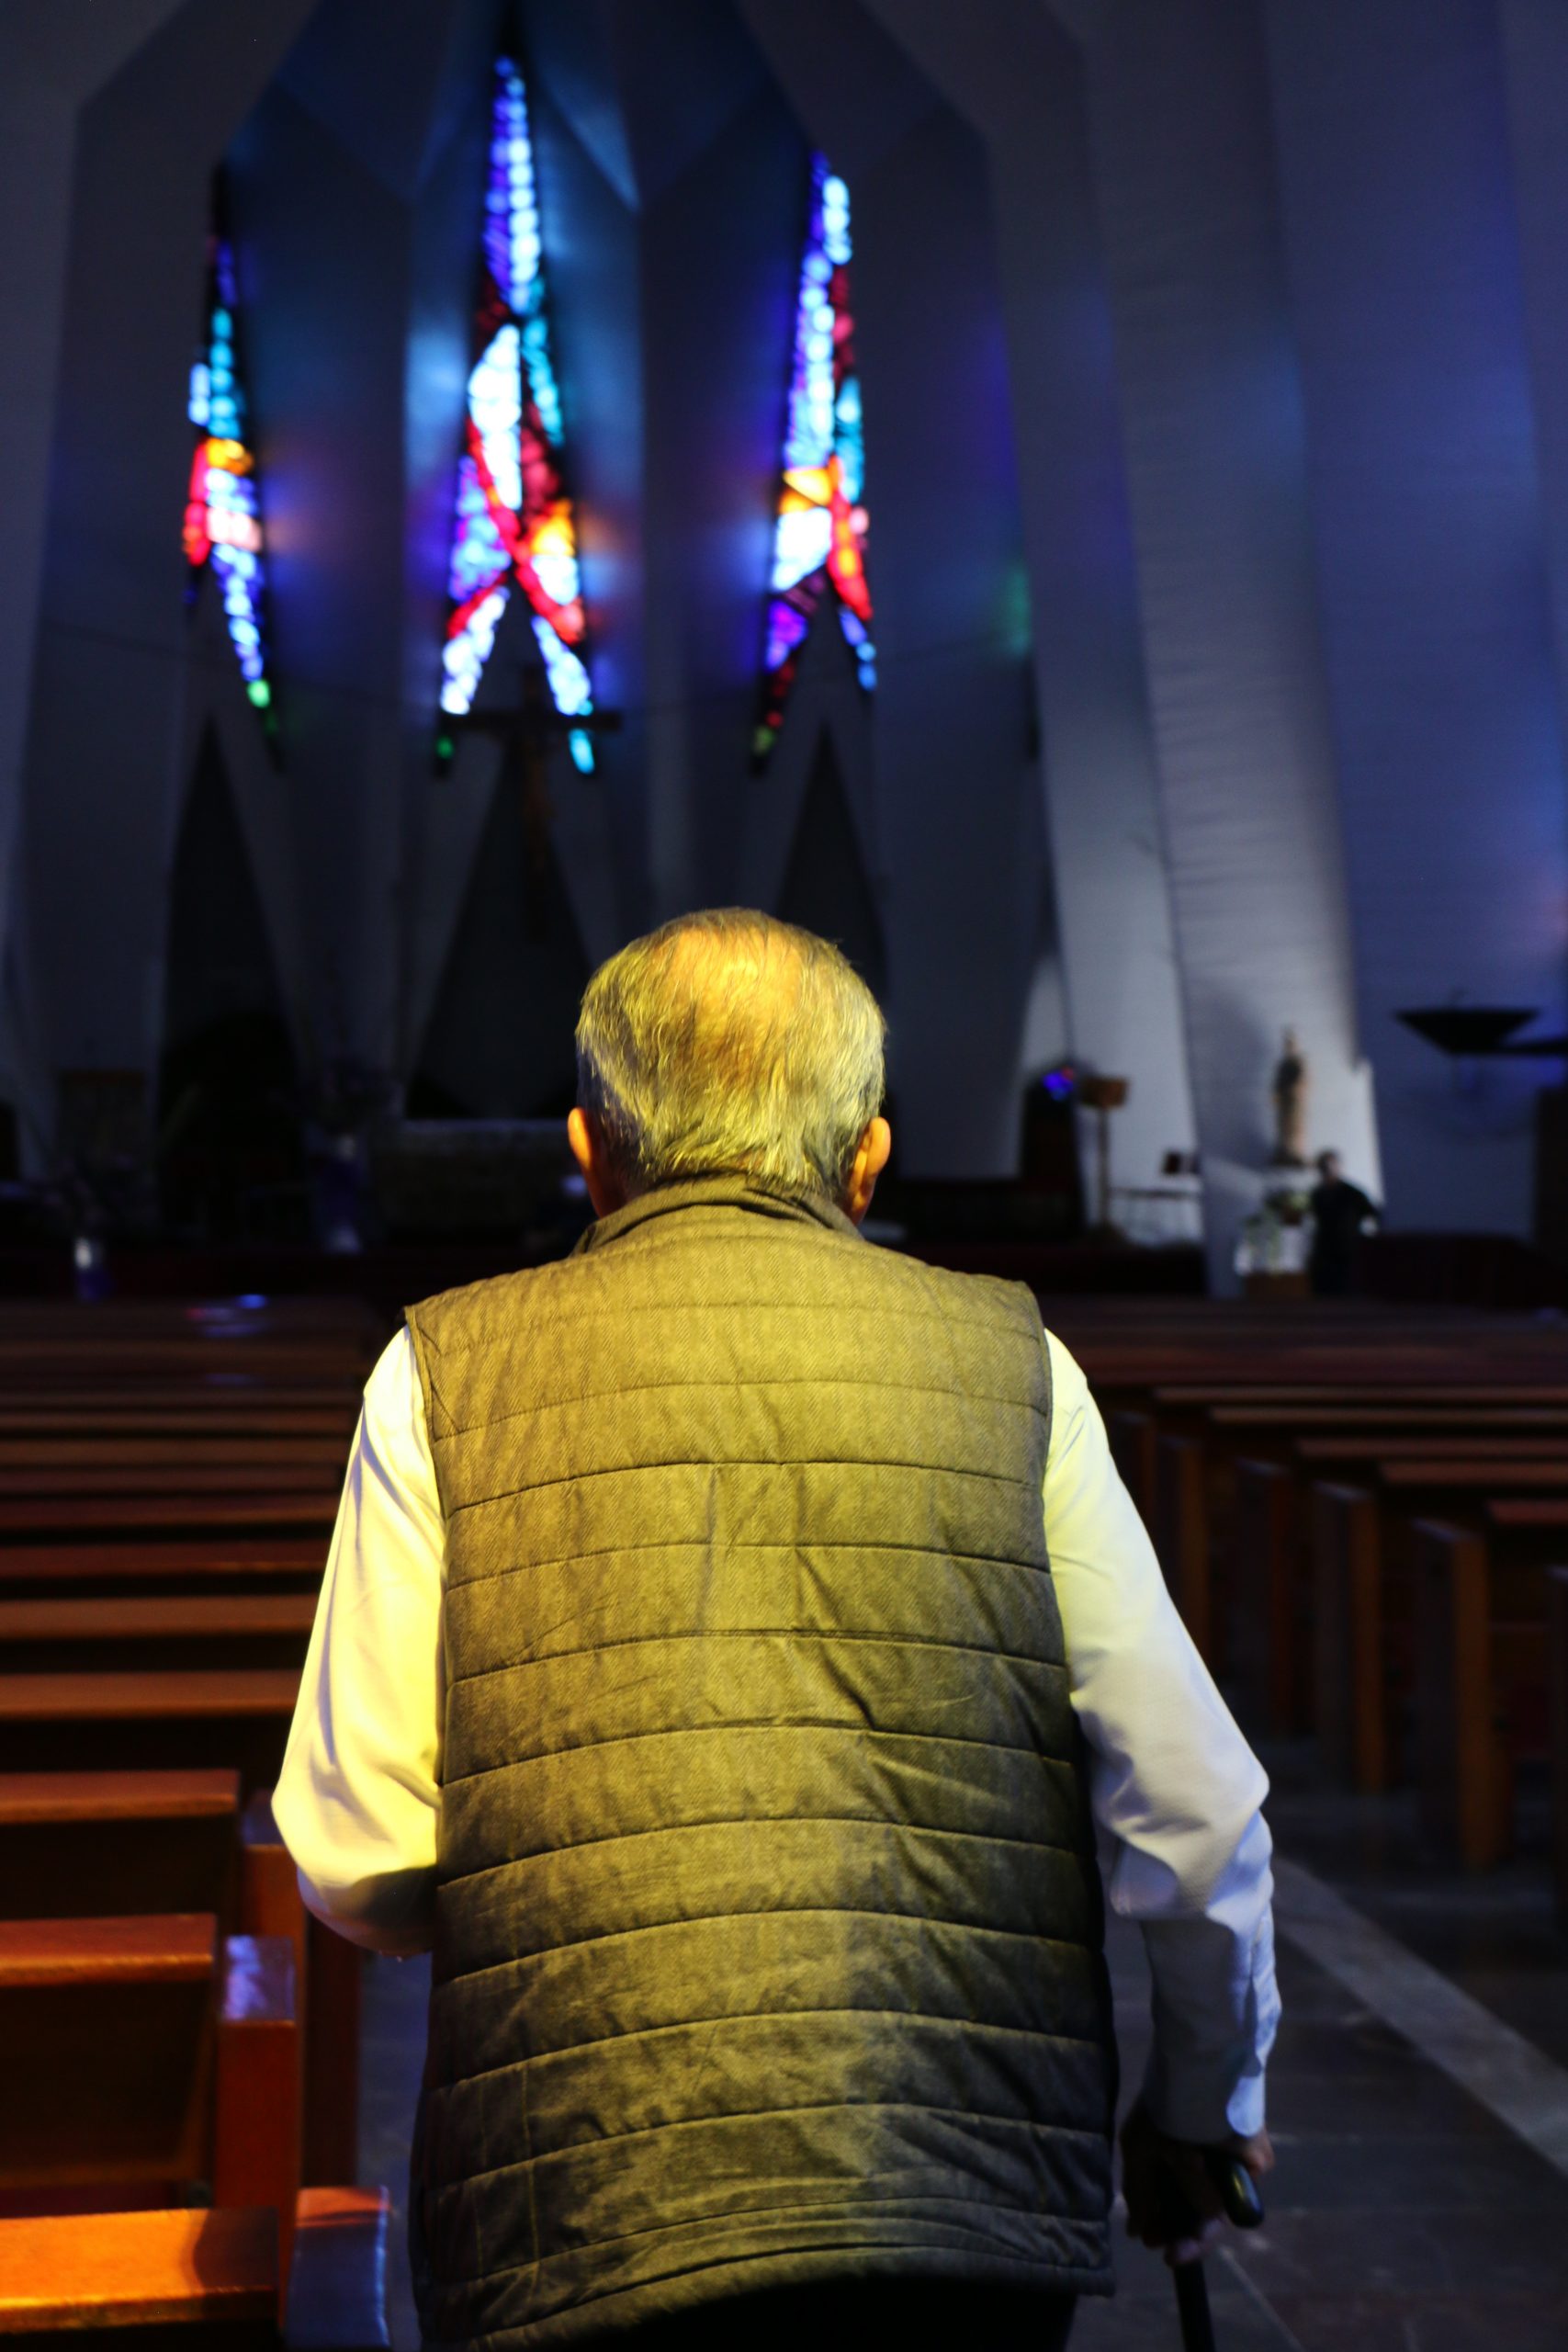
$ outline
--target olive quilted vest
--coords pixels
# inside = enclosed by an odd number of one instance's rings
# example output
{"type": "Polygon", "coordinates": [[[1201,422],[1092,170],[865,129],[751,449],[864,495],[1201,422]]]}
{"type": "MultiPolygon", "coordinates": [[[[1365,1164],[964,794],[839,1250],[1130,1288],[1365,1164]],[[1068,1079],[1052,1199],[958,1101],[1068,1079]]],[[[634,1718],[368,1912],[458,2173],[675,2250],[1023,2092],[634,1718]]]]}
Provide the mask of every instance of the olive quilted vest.
{"type": "Polygon", "coordinates": [[[1041,1509],[1051,1401],[1037,1309],[1023,1287],[937,1271],[865,1243],[838,1210],[725,1178],[655,1192],[596,1225],[567,1261],[445,1295],[410,1311],[447,1535],[438,1923],[413,2211],[416,2278],[428,2343],[553,2346],[737,2292],[842,2275],[950,2276],[1062,2291],[1107,2290],[1113,2063],[1096,1867],[1041,1509]]]}

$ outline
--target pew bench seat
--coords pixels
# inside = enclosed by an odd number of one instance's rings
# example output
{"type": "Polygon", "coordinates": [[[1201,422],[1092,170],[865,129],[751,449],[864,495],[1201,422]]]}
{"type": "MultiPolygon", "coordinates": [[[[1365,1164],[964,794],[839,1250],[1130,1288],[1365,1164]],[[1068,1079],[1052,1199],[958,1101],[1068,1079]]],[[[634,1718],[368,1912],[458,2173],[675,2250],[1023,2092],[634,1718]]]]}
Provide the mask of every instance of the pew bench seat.
{"type": "Polygon", "coordinates": [[[11,1545],[0,1549],[0,1594],[8,1598],[108,1595],[142,1589],[161,1593],[183,1593],[290,1590],[316,1592],[327,1552],[324,1537],[315,1535],[235,1539],[214,1535],[204,1539],[175,1539],[150,1543],[108,1541],[11,1545]]]}
{"type": "Polygon", "coordinates": [[[276,2217],[261,2208],[184,2209],[0,2219],[0,2340],[17,2345],[51,2340],[76,2346],[97,2340],[131,2347],[149,2335],[198,2352],[208,2346],[275,2347],[279,2289],[276,2217]]]}
{"type": "Polygon", "coordinates": [[[23,2352],[30,2346],[107,2346],[125,2352],[153,2343],[177,2351],[276,2352],[384,2352],[390,2343],[385,2306],[389,2200],[385,2188],[304,2188],[297,2199],[294,2251],[283,2330],[277,2327],[279,2288],[276,2216],[265,2208],[173,2209],[0,2219],[0,2338],[23,2352]]]}
{"type": "Polygon", "coordinates": [[[146,1645],[154,1645],[160,1663],[186,1667],[301,1666],[314,1617],[315,1596],[307,1592],[0,1599],[0,1651],[23,1671],[107,1669],[152,1654],[146,1645]]]}
{"type": "Polygon", "coordinates": [[[0,1677],[0,1772],[86,1769],[199,1769],[226,1764],[239,1770],[244,1793],[276,1784],[300,1678],[296,1668],[253,1668],[7,1674],[0,1677]]]}

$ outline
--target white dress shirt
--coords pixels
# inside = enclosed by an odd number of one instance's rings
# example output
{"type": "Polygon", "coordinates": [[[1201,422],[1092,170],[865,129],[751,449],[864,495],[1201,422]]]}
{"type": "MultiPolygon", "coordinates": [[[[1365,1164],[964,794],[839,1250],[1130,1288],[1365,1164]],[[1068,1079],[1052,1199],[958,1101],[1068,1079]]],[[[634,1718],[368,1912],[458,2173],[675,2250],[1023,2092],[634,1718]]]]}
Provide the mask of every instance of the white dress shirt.
{"type": "MultiPolygon", "coordinates": [[[[1143,1524],[1111,1460],[1101,1419],[1077,1363],[1053,1335],[1045,1334],[1055,1403],[1043,1498],[1046,1537],[1066,1645],[1073,1703],[1088,1744],[1091,1801],[1109,1902],[1115,1913],[1141,1923],[1153,1975],[1155,2038],[1145,2089],[1156,2121],[1175,2137],[1205,2143],[1263,2127],[1263,2070],[1280,2014],[1274,1977],[1269,1835],[1259,1810],[1268,1784],[1177,1615],[1143,1524]]],[[[442,1640],[445,1533],[412,1343],[405,1330],[388,1346],[367,1382],[274,1809],[310,1909],[352,1941],[405,1956],[428,1948],[432,1933],[444,1693],[442,1640]]]]}

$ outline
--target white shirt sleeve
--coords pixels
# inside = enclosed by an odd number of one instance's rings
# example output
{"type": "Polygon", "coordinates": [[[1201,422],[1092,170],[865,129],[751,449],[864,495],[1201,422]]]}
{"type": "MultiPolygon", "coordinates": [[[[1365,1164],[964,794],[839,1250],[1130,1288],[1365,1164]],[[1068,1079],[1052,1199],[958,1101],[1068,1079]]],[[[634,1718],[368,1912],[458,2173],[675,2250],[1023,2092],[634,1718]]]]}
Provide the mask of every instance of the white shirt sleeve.
{"type": "Polygon", "coordinates": [[[432,1934],[439,1795],[437,1773],[444,1684],[441,1634],[445,1535],[412,1341],[405,1329],[385,1350],[367,1385],[274,1807],[279,1831],[297,1865],[303,1899],[312,1912],[351,1941],[402,1956],[428,1948],[432,1934]]]}
{"type": "Polygon", "coordinates": [[[1263,2070],[1280,2017],[1273,1956],[1269,1833],[1260,1813],[1268,1781],[1234,1722],[1170,1601],[1151,1542],[1111,1459],[1103,1423],[1078,1363],[1054,1335],[1045,1334],[1055,1401],[1044,1493],[1046,1538],[1066,1639],[1073,1703],[1089,1747],[1089,1790],[1111,1909],[1141,1924],[1153,1978],[1154,2043],[1145,2089],[1155,2121],[1172,2136],[1203,2143],[1263,2128],[1263,2070]]]}

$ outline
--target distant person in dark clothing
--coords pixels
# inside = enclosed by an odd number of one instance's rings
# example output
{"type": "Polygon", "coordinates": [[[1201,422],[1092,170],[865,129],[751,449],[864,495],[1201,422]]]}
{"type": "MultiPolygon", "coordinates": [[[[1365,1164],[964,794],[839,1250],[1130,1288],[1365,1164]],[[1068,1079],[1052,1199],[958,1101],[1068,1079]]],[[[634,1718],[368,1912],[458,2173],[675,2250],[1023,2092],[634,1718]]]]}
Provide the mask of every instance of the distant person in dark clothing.
{"type": "Polygon", "coordinates": [[[1346,1295],[1352,1290],[1358,1240],[1364,1230],[1381,1221],[1381,1210],[1364,1192],[1345,1179],[1338,1153],[1325,1149],[1315,1161],[1321,1178],[1311,1197],[1314,1233],[1309,1261],[1309,1282],[1314,1295],[1346,1295]]]}

